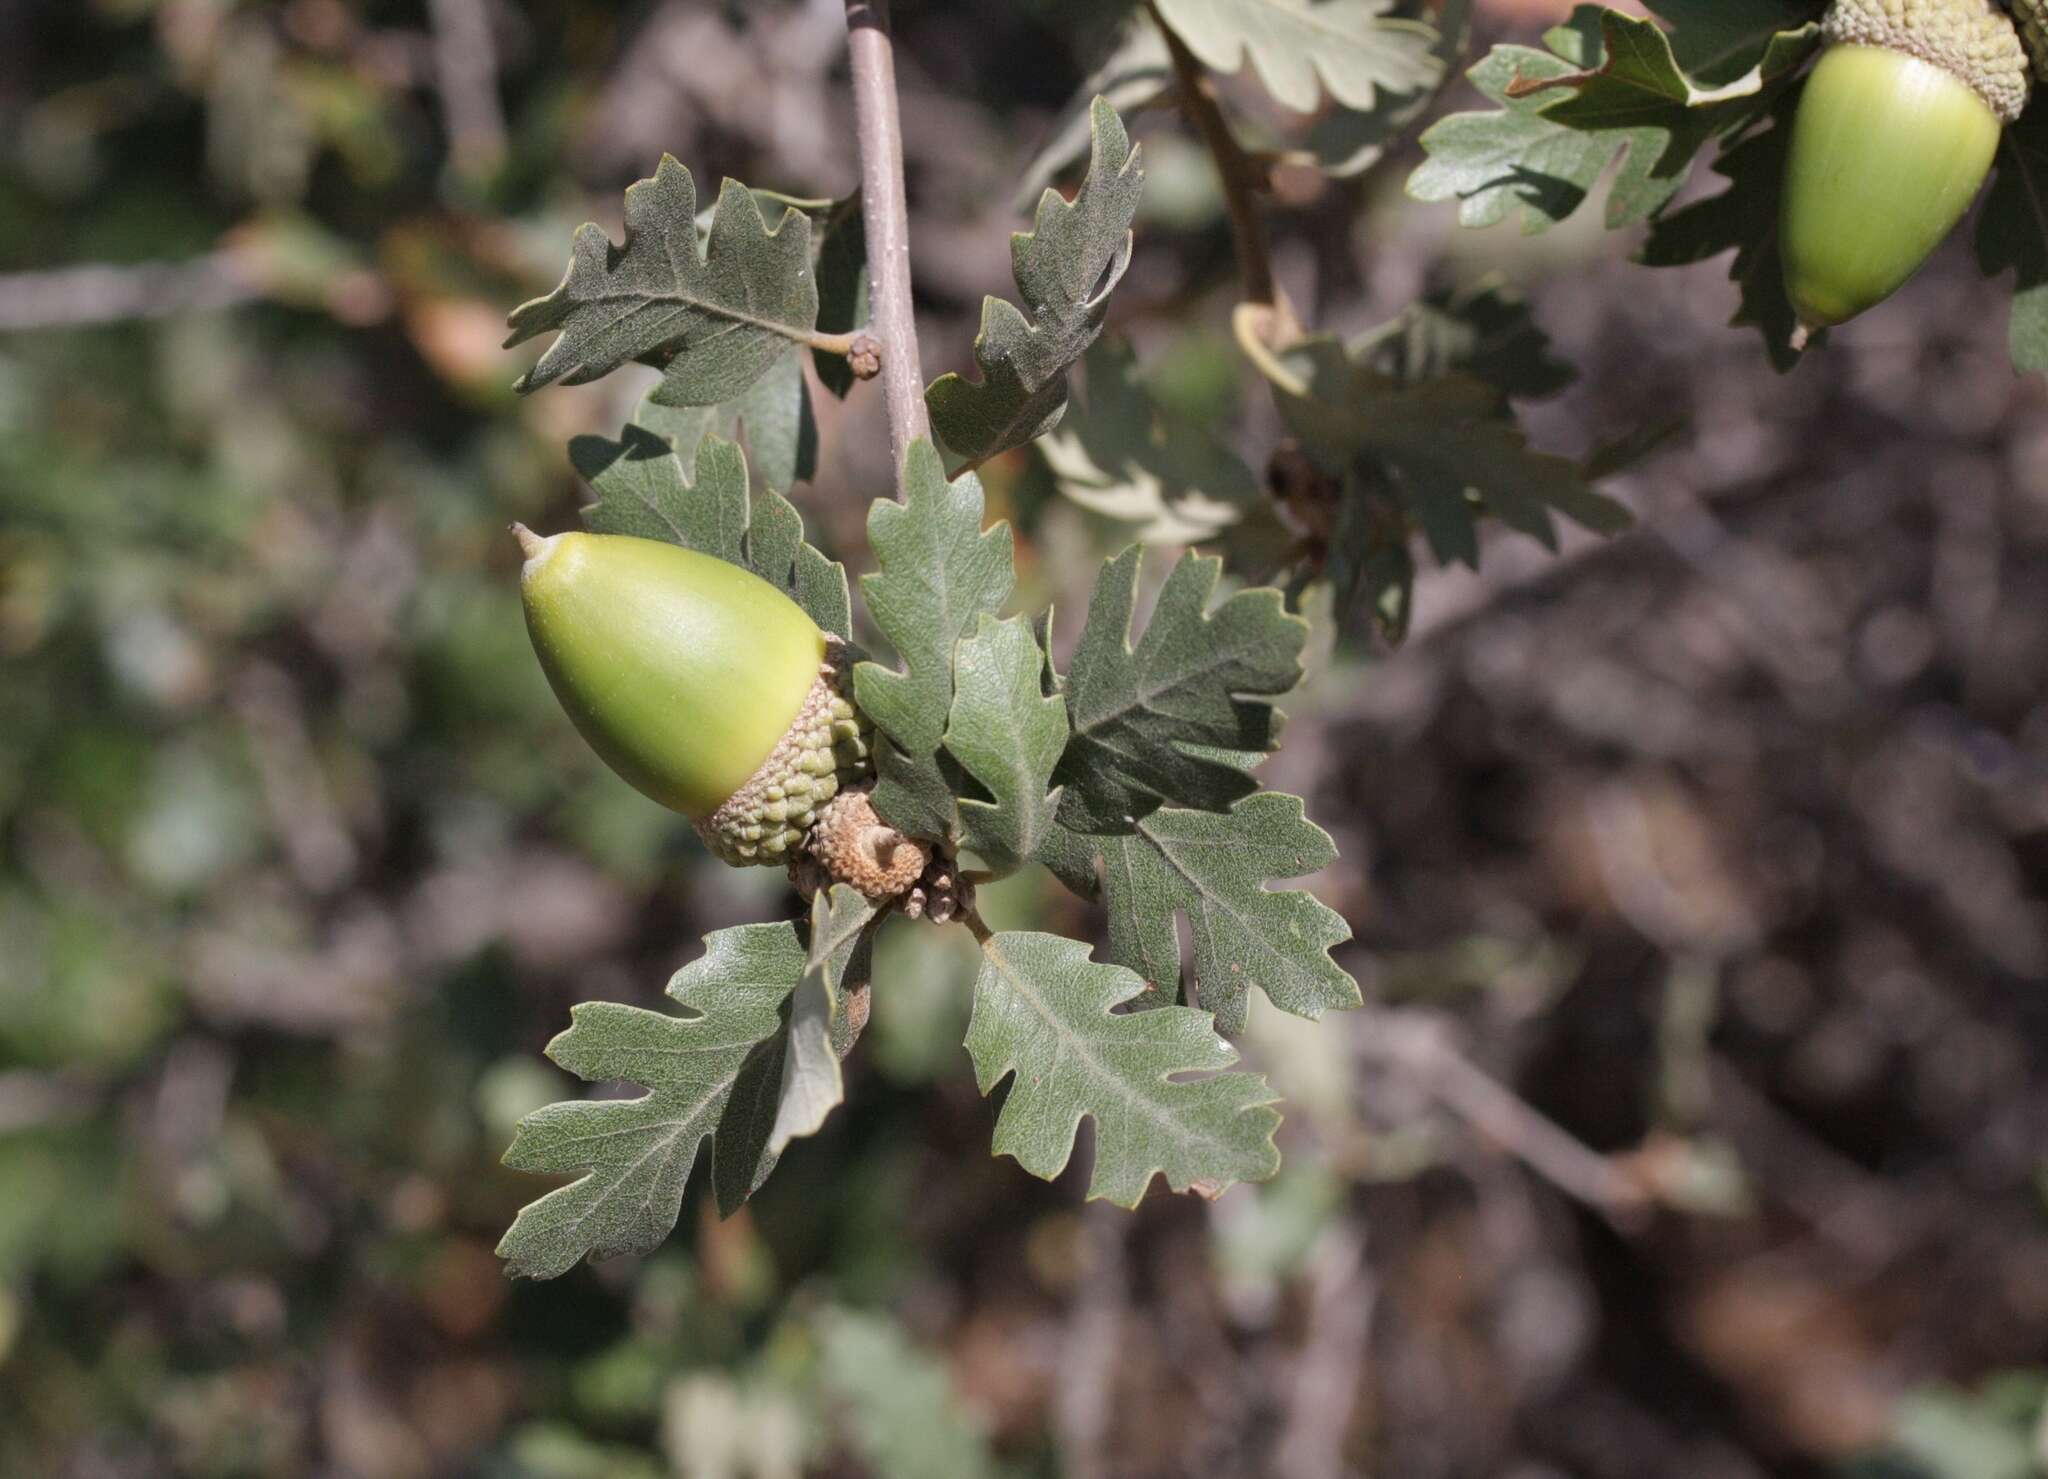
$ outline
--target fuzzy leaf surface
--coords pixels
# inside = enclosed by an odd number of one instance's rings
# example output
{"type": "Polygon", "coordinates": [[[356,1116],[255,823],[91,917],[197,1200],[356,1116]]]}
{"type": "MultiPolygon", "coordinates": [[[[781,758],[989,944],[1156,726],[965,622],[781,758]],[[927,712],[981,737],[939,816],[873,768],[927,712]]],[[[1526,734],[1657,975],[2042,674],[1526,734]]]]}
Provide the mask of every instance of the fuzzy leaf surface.
{"type": "Polygon", "coordinates": [[[885,818],[912,835],[945,837],[953,817],[953,786],[939,769],[938,754],[952,708],[954,647],[1007,599],[1014,583],[1013,532],[1005,522],[983,531],[984,494],[971,473],[948,482],[935,447],[921,439],[908,449],[902,483],[906,501],[877,500],[870,509],[869,536],[878,569],[860,582],[869,614],[904,664],[901,672],[872,661],[857,664],[854,675],[856,701],[888,742],[876,753],[881,775],[873,803],[885,818]]]}
{"type": "Polygon", "coordinates": [[[580,1176],[523,1208],[497,1248],[511,1276],[554,1278],[585,1258],[651,1250],[672,1231],[690,1173],[706,1140],[712,1141],[713,1179],[721,1209],[730,1214],[764,1181],[776,1158],[768,1148],[782,1075],[787,1003],[805,969],[806,951],[793,923],[747,925],[710,934],[703,957],[674,974],[666,993],[688,1012],[681,1017],[614,1003],[589,1001],[572,1009],[572,1026],[547,1046],[550,1059],[588,1082],[624,1080],[648,1089],[641,1098],[551,1104],[524,1119],[504,1162],[516,1170],[580,1176]]]}
{"type": "Polygon", "coordinates": [[[857,1033],[847,1010],[853,993],[869,987],[873,933],[878,917],[877,907],[849,885],[837,884],[813,898],[804,966],[792,1000],[787,1051],[784,1055],[777,1108],[768,1143],[768,1153],[778,1157],[791,1139],[815,1133],[844,1096],[840,1064],[857,1033]]]}
{"type": "Polygon", "coordinates": [[[1099,97],[1091,107],[1091,147],[1089,168],[1071,203],[1049,189],[1041,196],[1033,231],[1012,236],[1012,271],[1029,316],[1004,299],[986,298],[974,351],[981,378],[972,382],[954,373],[940,377],[925,393],[933,425],[951,452],[971,465],[1030,441],[1057,425],[1067,403],[1067,371],[1100,333],[1109,294],[1128,267],[1132,243],[1130,229],[1143,185],[1142,162],[1114,109],[1099,97]]]}
{"type": "Polygon", "coordinates": [[[513,311],[506,348],[552,330],[559,336],[515,387],[523,393],[554,383],[583,384],[633,361],[655,364],[663,370],[662,398],[671,405],[713,405],[734,399],[755,382],[775,359],[806,339],[817,317],[818,299],[811,258],[811,222],[799,209],[787,208],[773,231],[768,228],[755,194],[734,180],[724,182],[703,249],[698,249],[697,192],[689,170],[665,155],[654,177],[626,190],[624,241],[616,247],[594,222],[578,228],[569,269],[556,290],[513,311]]]}
{"type": "Polygon", "coordinates": [[[1431,87],[1441,75],[1441,62],[1435,54],[1436,32],[1424,23],[1392,17],[1393,0],[1158,0],[1159,13],[1195,56],[1216,72],[1235,73],[1249,62],[1275,100],[1299,114],[1315,111],[1321,85],[1336,102],[1353,109],[1373,110],[1383,93],[1416,93],[1431,87]]]}
{"type": "Polygon", "coordinates": [[[1458,201],[1461,225],[1483,228],[1519,214],[1525,234],[1543,231],[1574,214],[1618,154],[1623,158],[1609,193],[1605,222],[1610,229],[1638,222],[1662,210],[1686,180],[1699,149],[1750,124],[1820,42],[1810,9],[1769,0],[1715,0],[1727,6],[1719,20],[1696,0],[1656,6],[1680,23],[1679,41],[1651,20],[1586,6],[1544,38],[1549,49],[1497,46],[1466,75],[1497,110],[1456,113],[1432,126],[1421,139],[1428,157],[1409,178],[1408,194],[1421,201],[1458,201]],[[1687,24],[1711,26],[1702,43],[1685,39],[1687,24]],[[1681,63],[1680,56],[1695,58],[1702,71],[1696,76],[1681,63]]]}
{"type": "Polygon", "coordinates": [[[707,434],[737,442],[743,433],[753,469],[767,487],[784,493],[815,475],[818,436],[807,382],[802,372],[803,351],[793,344],[769,363],[759,378],[735,399],[713,406],[671,406],[662,400],[663,385],[658,384],[642,404],[634,420],[670,441],[685,459],[693,456],[692,450],[707,434]]]}
{"type": "Polygon", "coordinates": [[[1051,1180],[1066,1166],[1082,1118],[1095,1124],[1095,1159],[1088,1194],[1134,1208],[1156,1174],[1177,1191],[1197,1186],[1212,1193],[1234,1182],[1265,1180],[1278,1168],[1274,1098],[1262,1075],[1228,1069],[1238,1054],[1216,1034],[1209,1013],[1179,1006],[1118,1015],[1111,1010],[1146,989],[1130,970],[1091,960],[1086,945],[1054,935],[1008,931],[985,939],[966,1043],[984,1095],[1008,1076],[1013,1080],[994,1129],[993,1151],[1013,1156],[1031,1174],[1051,1180]]]}
{"type": "Polygon", "coordinates": [[[963,842],[997,872],[1008,872],[1035,855],[1051,827],[1056,799],[1047,792],[1068,737],[1066,705],[1060,697],[1042,692],[1045,659],[1027,621],[1020,617],[1001,622],[984,613],[974,633],[955,648],[953,705],[944,739],[945,749],[992,799],[963,796],[957,801],[963,842]]]}
{"type": "Polygon", "coordinates": [[[1315,873],[1336,859],[1330,837],[1306,818],[1300,798],[1266,791],[1243,799],[1227,814],[1167,808],[1153,812],[1125,834],[1090,835],[1064,830],[1049,842],[1044,861],[1077,893],[1102,899],[1109,913],[1109,959],[1138,973],[1161,1004],[1179,1000],[1184,967],[1175,924],[1176,913],[1184,914],[1192,928],[1193,958],[1185,970],[1193,1001],[1214,1015],[1218,1031],[1231,1036],[1243,1031],[1253,987],[1285,1011],[1308,1018],[1361,1004],[1358,987],[1328,954],[1352,933],[1341,917],[1304,890],[1268,891],[1267,882],[1315,873]]]}
{"type": "Polygon", "coordinates": [[[1055,776],[1065,787],[1059,812],[1061,824],[1089,832],[1126,831],[1161,805],[1223,811],[1257,787],[1244,768],[1209,751],[1265,753],[1276,747],[1280,717],[1271,700],[1298,684],[1308,625],[1285,610],[1282,593],[1272,588],[1243,589],[1209,610],[1222,562],[1188,554],[1172,568],[1141,638],[1132,643],[1140,552],[1135,546],[1104,564],[1065,683],[1072,734],[1055,776]]]}

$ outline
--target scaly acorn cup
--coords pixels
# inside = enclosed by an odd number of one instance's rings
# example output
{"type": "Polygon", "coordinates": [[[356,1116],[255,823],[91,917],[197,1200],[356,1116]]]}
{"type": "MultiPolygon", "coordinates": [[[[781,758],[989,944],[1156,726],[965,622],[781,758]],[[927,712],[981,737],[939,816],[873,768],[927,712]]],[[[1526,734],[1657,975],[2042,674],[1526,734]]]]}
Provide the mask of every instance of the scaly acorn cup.
{"type": "Polygon", "coordinates": [[[689,816],[707,845],[729,864],[780,865],[795,862],[819,813],[842,789],[869,778],[869,728],[844,691],[842,650],[784,593],[737,565],[671,544],[635,537],[570,533],[543,538],[514,525],[526,559],[520,583],[529,634],[551,686],[580,733],[616,772],[653,800],[689,816]]]}
{"type": "Polygon", "coordinates": [[[1794,347],[1802,347],[1810,330],[1846,321],[1891,295],[1913,275],[1966,212],[1989,171],[2003,128],[2020,116],[2029,98],[2028,57],[2013,23],[1991,0],[1837,0],[1823,23],[1827,46],[1798,104],[1786,176],[1781,231],[1786,287],[1800,321],[1794,347]]]}

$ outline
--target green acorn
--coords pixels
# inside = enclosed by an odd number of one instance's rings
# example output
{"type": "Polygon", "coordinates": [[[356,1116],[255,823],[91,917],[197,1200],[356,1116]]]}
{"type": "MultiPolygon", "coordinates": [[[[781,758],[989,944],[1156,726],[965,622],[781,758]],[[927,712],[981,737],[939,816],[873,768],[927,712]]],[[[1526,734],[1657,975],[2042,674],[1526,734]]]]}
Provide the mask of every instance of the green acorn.
{"type": "MultiPolygon", "coordinates": [[[[2030,93],[2027,51],[2012,20],[1990,0],[1836,0],[1822,27],[1828,44],[1805,87],[1792,132],[1781,225],[1786,287],[1800,321],[1796,346],[1814,329],[1846,321],[1888,297],[1913,275],[1970,206],[1989,170],[2003,128],[2021,115],[2030,93]]],[[[2038,28],[2039,0],[2021,0],[2026,9],[2038,28]]]]}
{"type": "Polygon", "coordinates": [[[845,692],[843,651],[784,593],[737,565],[674,545],[634,537],[572,533],[543,538],[514,525],[526,559],[520,585],[529,632],[550,684],[580,733],[612,768],[647,796],[691,817],[708,846],[732,865],[791,863],[820,811],[841,789],[869,777],[868,727],[845,692]]]}

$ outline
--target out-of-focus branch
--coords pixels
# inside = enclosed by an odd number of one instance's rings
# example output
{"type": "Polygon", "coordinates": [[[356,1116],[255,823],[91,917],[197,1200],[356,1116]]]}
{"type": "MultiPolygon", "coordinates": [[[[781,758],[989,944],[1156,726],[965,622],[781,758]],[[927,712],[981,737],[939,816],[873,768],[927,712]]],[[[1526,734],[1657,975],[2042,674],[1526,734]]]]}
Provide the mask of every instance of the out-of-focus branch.
{"type": "Polygon", "coordinates": [[[907,202],[902,143],[887,0],[847,0],[846,11],[862,185],[862,205],[871,276],[872,333],[879,342],[893,464],[899,475],[910,442],[930,435],[912,299],[907,202]]]}
{"type": "Polygon", "coordinates": [[[19,1069],[0,1072],[0,1135],[84,1120],[98,1108],[102,1097],[99,1086],[71,1075],[19,1069]]]}
{"type": "Polygon", "coordinates": [[[250,279],[236,253],[224,249],[180,263],[92,264],[0,275],[0,332],[64,329],[165,317],[182,312],[225,309],[265,296],[263,285],[250,279]]]}
{"type": "Polygon", "coordinates": [[[451,157],[458,172],[469,176],[487,173],[503,158],[506,148],[506,128],[497,85],[497,57],[485,0],[430,0],[436,79],[444,110],[451,157]]]}
{"type": "Polygon", "coordinates": [[[1120,1328],[1127,1307],[1129,1283],[1125,1245],[1131,1219],[1107,1201],[1096,1201],[1082,1214],[1081,1277],[1066,1328],[1054,1398],[1054,1419],[1062,1464],[1077,1479],[1099,1479],[1108,1472],[1105,1445],[1109,1430],[1121,1338],[1120,1328]]]}
{"type": "Polygon", "coordinates": [[[1405,1070],[1437,1102],[1565,1194],[1599,1212],[1620,1231],[1633,1232],[1640,1226],[1653,1201],[1650,1191],[1616,1161],[1591,1149],[1484,1071],[1459,1050],[1446,1024],[1425,1015],[1396,1012],[1383,1014],[1360,1037],[1367,1054],[1405,1070]]]}
{"type": "Polygon", "coordinates": [[[239,675],[232,689],[231,702],[247,733],[275,831],[298,878],[310,893],[325,894],[346,883],[357,867],[357,848],[336,810],[317,761],[292,682],[282,670],[268,663],[253,662],[239,675]]]}
{"type": "Polygon", "coordinates": [[[1369,1352],[1378,1285],[1366,1255],[1366,1234],[1347,1217],[1326,1230],[1309,1266],[1310,1294],[1306,1316],[1307,1325],[1294,1372],[1274,1468],[1280,1479],[1335,1479],[1346,1472],[1345,1445],[1363,1385],[1361,1377],[1369,1352]]]}

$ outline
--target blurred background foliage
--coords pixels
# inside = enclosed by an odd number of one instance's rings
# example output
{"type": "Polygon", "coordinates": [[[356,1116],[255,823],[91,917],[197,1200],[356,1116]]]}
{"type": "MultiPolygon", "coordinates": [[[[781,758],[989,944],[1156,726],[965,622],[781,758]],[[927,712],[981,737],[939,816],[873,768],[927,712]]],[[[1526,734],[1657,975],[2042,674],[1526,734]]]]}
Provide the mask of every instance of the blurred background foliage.
{"type": "MultiPolygon", "coordinates": [[[[505,1282],[491,1247],[534,1184],[496,1164],[518,1116],[569,1088],[539,1050],[585,996],[649,1003],[705,931],[789,908],[779,876],[728,871],[593,761],[555,710],[525,644],[506,522],[565,527],[581,499],[562,444],[629,414],[633,377],[515,403],[503,314],[556,279],[576,221],[617,222],[619,189],[672,151],[698,171],[807,195],[842,195],[854,180],[839,4],[666,0],[8,0],[0,5],[0,1474],[108,1476],[1288,1476],[1866,1475],[2014,1479],[2048,1469],[2048,397],[2005,366],[1998,295],[1957,252],[1786,380],[1737,332],[1720,266],[1640,275],[1589,231],[1465,235],[1397,195],[1406,156],[1348,183],[1283,169],[1274,200],[1283,281],[1321,324],[1355,333],[1431,289],[1507,273],[1582,377],[1529,413],[1543,444],[1578,456],[1616,432],[1683,415],[1687,434],[1616,488],[1642,524],[1620,542],[1490,546],[1483,571],[1426,574],[1400,652],[1320,662],[1268,780],[1304,794],[1345,854],[1314,886],[1353,923],[1367,1010],[1314,1026],[1255,1012],[1247,1049],[1291,1102],[1282,1177],[1209,1205],[1163,1197],[1127,1217],[996,1161],[963,1054],[965,941],[914,927],[884,937],[873,1020],[842,1111],[729,1223],[691,1196],[669,1246],[540,1285],[505,1282]]],[[[965,367],[981,293],[1006,288],[1012,190],[1092,60],[1088,0],[898,4],[926,369],[965,367]]],[[[1263,464],[1279,433],[1229,347],[1229,239],[1206,158],[1167,113],[1136,118],[1151,174],[1136,263],[1112,316],[1156,397],[1263,464]]],[[[1018,521],[1024,603],[1075,612],[1120,527],[1057,499],[1042,460],[1020,453],[985,470],[995,512],[1018,521]]],[[[877,390],[819,401],[824,467],[796,496],[814,530],[859,570],[865,501],[889,486],[877,390]]],[[[1029,874],[989,902],[996,927],[1098,924],[1029,874]]],[[[1481,41],[1551,22],[1563,6],[1496,0],[1481,41]]]]}

